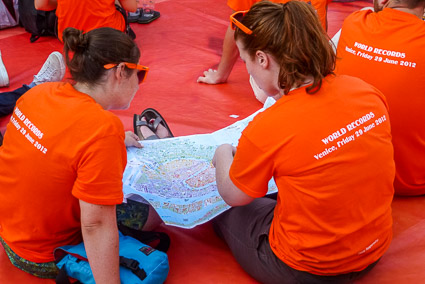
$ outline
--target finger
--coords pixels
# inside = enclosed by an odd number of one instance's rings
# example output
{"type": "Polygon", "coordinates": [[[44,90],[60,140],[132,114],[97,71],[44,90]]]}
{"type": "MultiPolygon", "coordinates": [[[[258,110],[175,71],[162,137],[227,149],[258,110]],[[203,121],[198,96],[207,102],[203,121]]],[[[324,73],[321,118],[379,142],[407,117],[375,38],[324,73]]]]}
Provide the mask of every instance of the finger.
{"type": "Polygon", "coordinates": [[[137,141],[139,141],[139,137],[133,132],[130,132],[130,136],[137,141]]]}
{"type": "Polygon", "coordinates": [[[137,141],[135,141],[134,147],[139,148],[143,148],[143,145],[137,141]]]}

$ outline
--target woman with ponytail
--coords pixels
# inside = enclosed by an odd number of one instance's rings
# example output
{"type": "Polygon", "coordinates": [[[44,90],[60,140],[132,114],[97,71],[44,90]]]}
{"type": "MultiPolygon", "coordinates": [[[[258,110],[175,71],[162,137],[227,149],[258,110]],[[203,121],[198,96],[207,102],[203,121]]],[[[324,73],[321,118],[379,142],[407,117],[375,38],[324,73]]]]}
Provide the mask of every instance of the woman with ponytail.
{"type": "Polygon", "coordinates": [[[243,132],[236,149],[228,144],[221,145],[216,151],[213,160],[215,166],[218,191],[226,203],[234,207],[213,219],[216,232],[226,241],[237,260],[246,271],[261,283],[350,283],[367,273],[376,263],[388,248],[392,237],[391,203],[393,196],[394,163],[388,114],[384,96],[375,88],[358,78],[334,75],[335,55],[328,38],[311,6],[301,1],[291,1],[283,5],[261,0],[249,10],[236,13],[230,18],[235,29],[235,40],[248,72],[268,96],[280,95],[276,103],[255,117],[243,132]],[[277,197],[266,197],[269,181],[273,178],[278,188],[277,197]]]}

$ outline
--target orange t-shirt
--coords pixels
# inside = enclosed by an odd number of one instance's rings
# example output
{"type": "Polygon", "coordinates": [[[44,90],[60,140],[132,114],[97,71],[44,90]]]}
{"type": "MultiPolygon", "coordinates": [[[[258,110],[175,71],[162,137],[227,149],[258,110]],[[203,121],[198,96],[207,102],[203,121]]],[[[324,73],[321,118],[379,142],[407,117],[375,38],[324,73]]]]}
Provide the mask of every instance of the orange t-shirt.
{"type": "MultiPolygon", "coordinates": [[[[319,19],[325,31],[327,30],[327,5],[329,1],[325,0],[299,0],[304,2],[311,3],[316,10],[318,14],[319,19]]],[[[227,4],[232,10],[237,11],[249,10],[254,3],[259,2],[262,0],[227,0],[227,4]]],[[[285,3],[291,1],[289,0],[269,0],[270,2],[281,3],[285,3]]]]}
{"type": "Polygon", "coordinates": [[[105,27],[110,27],[121,31],[125,31],[125,20],[123,16],[115,7],[115,0],[79,0],[78,2],[67,0],[58,0],[56,12],[58,19],[58,36],[61,42],[62,40],[62,35],[64,28],[71,27],[87,32],[96,28],[105,27]]]}
{"type": "Polygon", "coordinates": [[[391,121],[395,160],[396,166],[395,193],[403,195],[425,195],[425,108],[425,58],[424,54],[425,46],[425,23],[413,15],[385,7],[383,11],[376,13],[368,10],[355,12],[344,21],[342,31],[337,50],[336,72],[358,77],[375,86],[384,94],[388,102],[391,121]]]}
{"type": "Polygon", "coordinates": [[[81,233],[79,200],[94,204],[109,205],[119,204],[123,201],[122,177],[126,162],[126,152],[123,126],[119,118],[110,112],[106,111],[89,96],[77,91],[68,83],[44,83],[31,89],[20,98],[7,126],[4,143],[0,150],[0,235],[16,254],[30,261],[37,262],[53,261],[53,250],[59,246],[82,242],[81,233]]]}
{"type": "Polygon", "coordinates": [[[321,275],[336,275],[361,270],[380,258],[389,246],[392,236],[391,204],[393,196],[394,163],[389,120],[384,96],[378,90],[358,78],[330,75],[325,78],[320,91],[314,94],[307,94],[304,87],[292,91],[263,112],[257,115],[243,132],[230,171],[230,178],[237,187],[250,196],[256,198],[264,196],[268,188],[268,182],[273,176],[278,188],[278,197],[269,236],[271,248],[278,258],[295,269],[321,275]]]}

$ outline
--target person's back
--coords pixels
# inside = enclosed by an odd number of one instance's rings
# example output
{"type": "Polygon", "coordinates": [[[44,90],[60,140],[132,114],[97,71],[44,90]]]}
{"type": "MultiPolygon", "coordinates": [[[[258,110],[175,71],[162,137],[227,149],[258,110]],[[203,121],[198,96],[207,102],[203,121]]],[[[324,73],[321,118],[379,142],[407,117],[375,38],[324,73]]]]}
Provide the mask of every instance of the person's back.
{"type": "Polygon", "coordinates": [[[390,8],[386,8],[376,14],[370,10],[355,12],[346,19],[343,25],[337,51],[337,73],[356,76],[375,86],[386,96],[388,104],[392,130],[396,168],[395,188],[396,194],[409,195],[416,195],[425,194],[425,165],[424,161],[425,145],[425,129],[423,125],[425,118],[423,107],[425,103],[424,91],[425,87],[425,58],[422,53],[425,48],[425,23],[415,15],[390,8]]]}
{"type": "Polygon", "coordinates": [[[1,215],[5,217],[0,224],[4,229],[0,234],[14,252],[28,260],[36,262],[53,261],[53,249],[59,246],[69,244],[76,244],[82,241],[78,201],[74,196],[94,199],[97,191],[102,191],[104,201],[120,203],[122,199],[122,192],[108,190],[116,185],[109,184],[107,175],[96,185],[92,177],[101,173],[96,173],[95,168],[85,167],[90,162],[107,162],[111,170],[107,173],[123,172],[125,164],[124,130],[121,121],[111,113],[102,109],[91,97],[77,91],[68,83],[45,83],[31,89],[19,99],[6,131],[7,139],[14,143],[7,143],[0,148],[0,182],[1,188],[7,189],[0,194],[0,200],[7,200],[0,209],[1,215]],[[107,161],[96,154],[101,144],[104,149],[107,144],[111,153],[120,153],[112,160],[107,161]],[[83,183],[90,184],[92,191],[83,193],[88,187],[83,183]],[[78,172],[79,184],[73,182],[78,172]],[[20,206],[15,206],[19,199],[20,206]],[[33,105],[39,106],[34,110],[33,105]]]}
{"type": "Polygon", "coordinates": [[[97,28],[87,33],[71,28],[64,29],[64,53],[72,83],[43,83],[29,90],[18,100],[8,125],[0,151],[0,227],[0,241],[13,265],[33,275],[44,278],[55,278],[58,273],[54,260],[53,252],[56,247],[77,243],[83,240],[93,275],[97,283],[119,283],[119,247],[116,206],[123,201],[122,178],[126,162],[126,146],[140,146],[132,135],[125,134],[122,123],[109,109],[126,109],[139,88],[138,84],[145,78],[146,71],[139,73],[135,70],[148,70],[137,63],[140,57],[139,48],[129,36],[114,28],[97,28]],[[103,252],[102,257],[98,257],[99,250],[103,252]]]}
{"type": "Polygon", "coordinates": [[[292,91],[278,100],[273,106],[258,115],[242,134],[235,159],[242,168],[232,165],[230,176],[241,184],[245,182],[250,185],[242,188],[254,195],[254,188],[267,188],[267,184],[255,187],[252,181],[271,173],[279,189],[278,198],[270,233],[269,240],[273,250],[288,265],[296,269],[320,275],[346,273],[360,270],[377,260],[389,246],[392,236],[391,201],[393,197],[392,181],[394,174],[390,130],[384,96],[369,84],[350,76],[336,76],[330,75],[325,78],[319,91],[310,95],[304,87],[292,91]],[[264,165],[262,171],[255,168],[254,164],[264,165]],[[272,159],[273,167],[264,166],[272,159]],[[345,90],[346,85],[353,86],[350,90],[345,90]],[[251,172],[251,168],[256,170],[256,174],[251,172]]]}
{"type": "Polygon", "coordinates": [[[58,18],[58,37],[62,42],[62,32],[68,27],[72,27],[87,32],[97,28],[108,27],[123,31],[135,37],[134,32],[131,31],[129,25],[126,26],[126,11],[134,12],[137,8],[137,0],[81,0],[76,3],[75,1],[65,0],[56,0],[52,1],[46,0],[35,0],[35,8],[38,10],[45,10],[47,11],[56,9],[56,14],[58,18]]]}
{"type": "Polygon", "coordinates": [[[58,0],[58,3],[56,13],[58,17],[58,37],[62,42],[62,33],[65,28],[72,27],[87,32],[94,28],[101,27],[111,27],[123,31],[125,27],[125,21],[121,13],[116,10],[115,5],[115,0],[79,0],[78,3],[68,0],[58,0]]]}

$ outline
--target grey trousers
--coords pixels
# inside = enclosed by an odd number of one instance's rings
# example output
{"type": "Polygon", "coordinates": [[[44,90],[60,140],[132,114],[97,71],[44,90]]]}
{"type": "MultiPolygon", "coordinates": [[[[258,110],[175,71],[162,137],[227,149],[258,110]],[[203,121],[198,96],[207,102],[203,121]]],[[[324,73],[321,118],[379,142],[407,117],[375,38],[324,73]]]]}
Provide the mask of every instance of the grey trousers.
{"type": "Polygon", "coordinates": [[[373,268],[377,262],[370,265],[362,271],[332,276],[322,276],[296,270],[288,266],[277,257],[275,255],[271,249],[268,236],[273,216],[276,200],[272,198],[265,197],[256,199],[251,203],[245,206],[237,207],[232,208],[213,219],[213,227],[217,234],[227,243],[235,258],[245,271],[258,281],[262,283],[275,283],[280,284],[291,283],[313,283],[317,284],[340,283],[351,283],[361,277],[373,268]]]}

